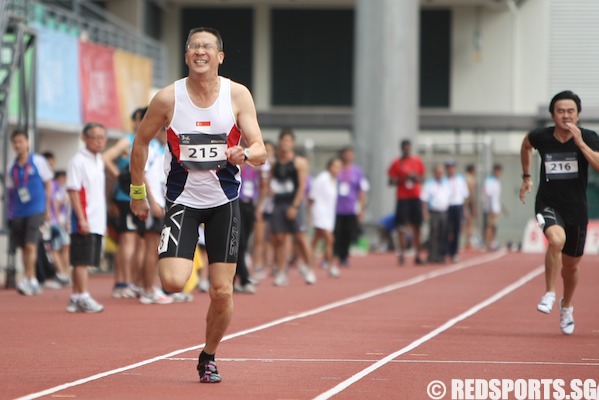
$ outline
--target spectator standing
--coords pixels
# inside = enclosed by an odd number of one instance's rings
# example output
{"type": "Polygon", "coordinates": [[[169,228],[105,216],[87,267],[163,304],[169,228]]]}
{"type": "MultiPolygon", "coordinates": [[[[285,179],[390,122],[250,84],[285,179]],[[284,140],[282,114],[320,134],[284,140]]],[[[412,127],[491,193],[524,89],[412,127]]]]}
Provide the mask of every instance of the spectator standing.
{"type": "Polygon", "coordinates": [[[492,172],[489,176],[486,177],[483,187],[483,205],[484,221],[485,243],[488,251],[498,250],[499,246],[496,240],[498,218],[502,211],[501,192],[501,183],[500,179],[502,172],[502,165],[497,163],[493,165],[492,172]]]}
{"type": "Polygon", "coordinates": [[[241,173],[242,181],[239,199],[240,203],[241,227],[239,245],[239,253],[236,271],[236,277],[238,284],[234,286],[234,290],[238,292],[251,294],[255,294],[255,287],[249,276],[249,271],[246,260],[249,240],[254,229],[254,225],[256,218],[256,204],[261,202],[264,191],[263,181],[260,169],[246,164],[241,166],[241,173]]]}
{"type": "Polygon", "coordinates": [[[132,213],[129,206],[130,201],[129,186],[131,181],[130,166],[130,155],[135,135],[148,108],[138,108],[132,113],[131,117],[133,132],[128,134],[107,150],[103,155],[107,173],[116,180],[111,205],[111,214],[117,215],[118,246],[115,261],[115,281],[112,293],[113,298],[135,298],[138,293],[137,286],[132,283],[140,280],[142,266],[145,254],[143,235],[145,231],[145,223],[132,213]]]}
{"type": "Polygon", "coordinates": [[[306,283],[313,285],[316,281],[316,277],[310,263],[311,257],[306,235],[307,227],[305,221],[305,198],[309,167],[307,159],[295,154],[295,136],[292,130],[285,128],[280,132],[278,141],[276,161],[271,171],[270,188],[273,194],[274,205],[271,222],[271,239],[275,254],[274,260],[277,270],[273,285],[278,286],[288,285],[287,268],[292,252],[292,239],[295,239],[300,264],[299,269],[304,276],[306,283]]]}
{"type": "Polygon", "coordinates": [[[465,249],[471,249],[475,240],[474,231],[474,227],[476,223],[478,208],[478,190],[476,168],[474,164],[468,164],[465,170],[465,174],[469,195],[465,202],[465,208],[464,212],[465,220],[464,228],[465,244],[465,249]]]}
{"type": "Polygon", "coordinates": [[[145,251],[142,265],[141,282],[142,289],[139,298],[141,304],[169,304],[173,303],[173,297],[165,295],[161,289],[155,287],[159,259],[157,250],[159,245],[161,231],[164,224],[165,206],[166,206],[165,193],[166,176],[164,172],[164,164],[166,149],[166,132],[162,127],[150,143],[145,171],[145,180],[148,188],[147,192],[150,208],[143,238],[145,251]]]}
{"type": "Polygon", "coordinates": [[[224,60],[223,42],[220,33],[213,28],[201,27],[191,30],[186,41],[185,61],[189,69],[189,75],[158,91],[152,100],[147,113],[141,123],[133,145],[131,160],[131,208],[136,216],[146,220],[150,207],[147,200],[143,176],[150,141],[161,127],[167,126],[167,137],[170,152],[166,154],[167,184],[167,210],[159,248],[159,271],[164,289],[170,293],[182,291],[193,270],[193,258],[198,239],[198,226],[204,222],[210,281],[210,304],[206,318],[206,344],[199,356],[197,368],[202,383],[216,383],[222,381],[215,360],[215,353],[231,321],[233,310],[233,280],[237,261],[240,217],[238,200],[240,183],[240,165],[246,162],[256,165],[264,164],[266,155],[254,103],[250,92],[245,86],[218,75],[219,66],[224,60]],[[242,139],[247,143],[246,149],[240,145],[242,139]]]}
{"type": "Polygon", "coordinates": [[[401,156],[392,163],[388,170],[389,184],[397,186],[396,195],[396,222],[399,232],[399,252],[398,261],[401,266],[404,262],[404,254],[407,247],[407,234],[411,233],[412,246],[415,252],[415,264],[423,264],[419,254],[421,249],[420,236],[420,231],[423,219],[422,210],[422,206],[420,198],[421,192],[421,184],[423,181],[425,173],[425,166],[419,156],[413,154],[410,140],[402,140],[400,144],[401,152],[401,156]]]}
{"type": "Polygon", "coordinates": [[[272,268],[272,263],[274,251],[270,239],[270,229],[273,206],[273,200],[272,195],[269,189],[269,182],[272,166],[274,165],[276,156],[276,149],[274,143],[267,140],[264,142],[267,154],[267,158],[264,164],[260,168],[263,189],[257,206],[256,219],[254,226],[254,236],[252,254],[253,263],[252,274],[252,280],[256,282],[262,281],[266,276],[265,266],[272,268]]]}
{"type": "Polygon", "coordinates": [[[316,254],[318,245],[321,240],[324,241],[324,248],[323,267],[327,268],[330,276],[335,277],[339,277],[339,271],[338,266],[333,263],[333,251],[334,237],[333,233],[335,225],[336,209],[338,194],[338,182],[337,178],[342,168],[342,161],[338,158],[333,158],[328,161],[326,170],[321,172],[312,182],[309,194],[312,226],[314,230],[311,246],[311,251],[314,258],[316,254]]]}
{"type": "Polygon", "coordinates": [[[470,194],[467,182],[463,175],[457,173],[457,162],[452,159],[445,162],[446,175],[448,184],[450,190],[449,199],[447,235],[447,251],[448,255],[453,262],[458,262],[459,241],[461,233],[461,228],[464,221],[464,215],[465,201],[469,198],[470,194]]]}
{"type": "Polygon", "coordinates": [[[72,280],[72,293],[66,311],[72,313],[80,312],[95,313],[103,311],[104,307],[91,296],[88,290],[88,267],[98,267],[101,259],[103,235],[106,229],[107,215],[105,188],[105,166],[101,155],[106,145],[107,135],[106,128],[101,124],[92,122],[85,125],[83,129],[82,139],[85,145],[73,158],[68,165],[67,174],[67,188],[72,208],[71,229],[71,251],[70,258],[73,265],[72,280]]]}
{"type": "Polygon", "coordinates": [[[349,146],[342,149],[339,155],[343,164],[341,171],[338,175],[338,195],[336,209],[336,215],[334,233],[334,253],[339,262],[340,266],[348,266],[351,245],[357,238],[360,229],[360,225],[363,221],[366,202],[366,195],[369,189],[369,183],[364,174],[361,168],[354,164],[354,160],[355,156],[353,147],[349,146]]]}
{"type": "Polygon", "coordinates": [[[10,217],[9,224],[11,235],[11,241],[15,248],[22,248],[22,258],[24,269],[24,275],[17,285],[18,293],[29,296],[41,294],[42,289],[36,277],[36,264],[38,256],[38,245],[42,223],[50,220],[50,205],[51,201],[53,172],[44,157],[30,151],[29,137],[25,130],[17,129],[11,135],[11,144],[16,155],[16,159],[7,171],[6,184],[11,200],[11,210],[7,213],[10,217]]]}
{"type": "Polygon", "coordinates": [[[67,223],[70,212],[70,205],[66,188],[66,171],[55,171],[55,155],[51,152],[44,152],[43,154],[54,174],[54,178],[51,185],[52,189],[50,208],[50,220],[49,224],[50,243],[49,243],[51,255],[52,263],[55,270],[55,280],[47,282],[58,284],[57,288],[70,283],[70,260],[69,256],[70,240],[67,223]]]}
{"type": "Polygon", "coordinates": [[[436,164],[433,170],[433,177],[427,180],[422,189],[421,196],[424,219],[429,222],[429,249],[427,262],[432,263],[443,263],[445,259],[447,240],[448,208],[449,210],[451,189],[444,174],[444,167],[440,164],[436,164]]]}

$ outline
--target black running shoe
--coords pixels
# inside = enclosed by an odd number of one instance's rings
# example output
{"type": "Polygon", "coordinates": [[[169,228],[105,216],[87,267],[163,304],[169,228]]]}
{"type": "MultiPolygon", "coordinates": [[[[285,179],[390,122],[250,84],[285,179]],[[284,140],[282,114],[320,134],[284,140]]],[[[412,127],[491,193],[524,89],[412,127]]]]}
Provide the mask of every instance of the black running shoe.
{"type": "Polygon", "coordinates": [[[198,364],[197,369],[199,373],[201,383],[217,383],[221,381],[221,377],[218,372],[216,364],[214,361],[209,361],[198,364]]]}

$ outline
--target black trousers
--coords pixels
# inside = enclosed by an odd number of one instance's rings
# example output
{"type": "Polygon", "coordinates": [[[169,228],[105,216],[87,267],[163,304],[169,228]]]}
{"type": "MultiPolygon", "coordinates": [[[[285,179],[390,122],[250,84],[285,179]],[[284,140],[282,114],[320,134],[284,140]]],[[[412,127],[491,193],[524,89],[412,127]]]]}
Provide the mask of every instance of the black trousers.
{"type": "Polygon", "coordinates": [[[350,245],[357,240],[359,232],[359,227],[357,215],[341,215],[337,214],[336,219],[334,233],[334,254],[338,257],[341,264],[346,264],[349,256],[350,245]]]}
{"type": "Polygon", "coordinates": [[[244,285],[250,283],[249,274],[245,258],[250,237],[253,231],[255,220],[255,205],[251,202],[240,201],[239,203],[241,219],[240,236],[239,242],[238,259],[236,269],[236,275],[239,279],[239,284],[244,285]]]}
{"type": "Polygon", "coordinates": [[[438,263],[444,261],[444,257],[446,245],[447,233],[447,212],[430,211],[429,228],[429,245],[428,262],[438,263]]]}
{"type": "Polygon", "coordinates": [[[453,257],[458,253],[461,228],[463,216],[463,205],[455,205],[449,207],[448,212],[448,229],[447,252],[449,256],[453,257]]]}

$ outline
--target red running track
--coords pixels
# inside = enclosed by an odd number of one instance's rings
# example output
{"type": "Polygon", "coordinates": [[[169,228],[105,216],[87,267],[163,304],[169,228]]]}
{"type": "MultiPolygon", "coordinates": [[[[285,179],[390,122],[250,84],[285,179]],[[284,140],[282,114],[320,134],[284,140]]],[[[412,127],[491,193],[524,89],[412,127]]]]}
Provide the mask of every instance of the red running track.
{"type": "Polygon", "coordinates": [[[440,266],[397,266],[393,254],[375,254],[355,258],[339,279],[328,278],[323,270],[318,271],[318,283],[307,287],[294,270],[288,287],[279,288],[263,281],[256,295],[235,294],[235,317],[216,356],[223,381],[219,384],[199,384],[195,367],[202,344],[208,295],[196,293],[194,302],[169,305],[142,305],[136,300],[119,300],[110,298],[111,277],[98,275],[91,277],[91,292],[107,308],[98,315],[65,313],[69,290],[46,291],[39,297],[23,297],[10,290],[0,290],[1,339],[0,399],[176,399],[214,398],[219,399],[428,399],[427,386],[436,379],[450,387],[452,379],[562,379],[567,383],[574,379],[599,379],[599,324],[595,282],[599,282],[598,255],[585,255],[581,265],[581,278],[575,301],[576,332],[570,337],[560,333],[558,307],[548,316],[535,310],[543,291],[542,254],[476,253],[465,254],[462,262],[440,266]]]}

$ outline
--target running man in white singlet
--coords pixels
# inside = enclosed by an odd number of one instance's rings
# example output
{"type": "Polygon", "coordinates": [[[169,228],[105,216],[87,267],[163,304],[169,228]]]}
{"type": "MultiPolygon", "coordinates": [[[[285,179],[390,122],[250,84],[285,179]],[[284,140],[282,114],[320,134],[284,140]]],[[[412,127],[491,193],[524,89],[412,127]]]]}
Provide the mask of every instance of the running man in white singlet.
{"type": "Polygon", "coordinates": [[[211,302],[207,313],[206,344],[199,357],[198,370],[201,382],[211,383],[220,382],[221,378],[217,370],[214,356],[231,320],[233,309],[233,280],[237,263],[240,220],[238,199],[241,180],[240,165],[245,162],[255,165],[262,165],[267,157],[252,96],[245,86],[219,76],[218,70],[224,59],[222,38],[216,29],[202,27],[191,30],[186,43],[185,61],[189,69],[188,77],[181,79],[162,89],[155,95],[138,130],[131,153],[131,208],[134,214],[142,219],[147,218],[149,210],[143,179],[149,143],[162,126],[167,128],[168,151],[165,160],[167,209],[159,247],[159,272],[164,290],[170,293],[181,292],[193,269],[193,256],[198,237],[198,226],[204,222],[211,284],[209,291],[211,302]],[[242,137],[247,145],[246,149],[240,146],[242,137]]]}

